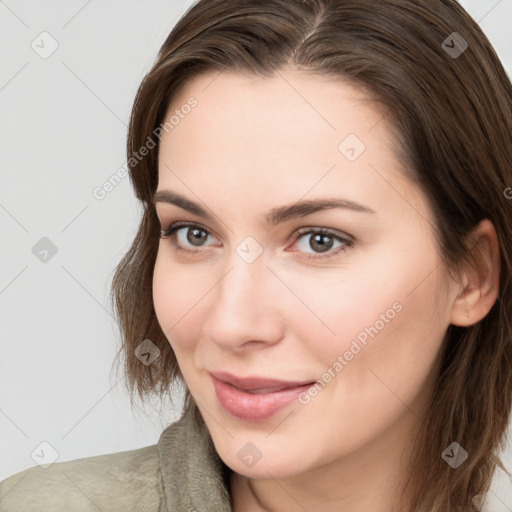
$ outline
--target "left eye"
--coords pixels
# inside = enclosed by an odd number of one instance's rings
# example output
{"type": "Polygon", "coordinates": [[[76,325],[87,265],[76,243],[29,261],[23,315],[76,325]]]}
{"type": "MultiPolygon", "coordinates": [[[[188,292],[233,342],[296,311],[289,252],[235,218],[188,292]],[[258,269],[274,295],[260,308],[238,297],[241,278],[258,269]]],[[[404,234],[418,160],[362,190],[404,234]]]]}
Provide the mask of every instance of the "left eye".
{"type": "Polygon", "coordinates": [[[293,238],[299,240],[298,245],[302,242],[304,242],[302,249],[307,253],[306,249],[312,248],[314,250],[313,254],[329,253],[328,256],[332,256],[340,251],[352,246],[354,242],[352,238],[346,237],[326,229],[322,228],[313,229],[308,227],[306,231],[300,230],[294,233],[293,238]],[[340,244],[337,248],[339,250],[333,250],[333,245],[336,241],[340,244]],[[312,235],[308,240],[307,235],[312,235]]]}
{"type": "MultiPolygon", "coordinates": [[[[313,249],[312,256],[307,259],[316,259],[324,257],[329,257],[354,245],[354,240],[352,237],[344,236],[323,228],[304,228],[292,234],[292,239],[300,241],[296,244],[303,247],[298,250],[306,253],[308,248],[313,249]],[[334,249],[332,245],[336,242],[340,245],[334,249]],[[312,235],[307,243],[307,235],[312,235]],[[322,254],[327,252],[326,256],[322,254]]],[[[209,231],[197,224],[185,223],[177,223],[169,228],[161,231],[161,239],[171,237],[177,252],[190,253],[196,253],[200,252],[197,248],[203,247],[203,244],[208,238],[213,236],[209,231]],[[195,245],[196,249],[189,249],[195,245]]]]}

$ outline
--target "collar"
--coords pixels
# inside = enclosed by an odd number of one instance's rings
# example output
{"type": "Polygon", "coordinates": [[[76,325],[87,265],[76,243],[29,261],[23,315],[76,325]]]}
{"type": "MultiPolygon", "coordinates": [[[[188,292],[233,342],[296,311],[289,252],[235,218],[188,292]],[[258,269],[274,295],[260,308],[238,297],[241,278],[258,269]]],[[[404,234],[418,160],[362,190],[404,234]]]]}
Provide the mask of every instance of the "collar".
{"type": "Polygon", "coordinates": [[[162,433],[158,441],[159,459],[159,488],[163,501],[162,512],[197,510],[210,510],[218,512],[232,512],[231,500],[229,489],[229,476],[232,470],[222,461],[216,451],[210,434],[194,400],[191,400],[180,420],[167,427],[162,433]]]}

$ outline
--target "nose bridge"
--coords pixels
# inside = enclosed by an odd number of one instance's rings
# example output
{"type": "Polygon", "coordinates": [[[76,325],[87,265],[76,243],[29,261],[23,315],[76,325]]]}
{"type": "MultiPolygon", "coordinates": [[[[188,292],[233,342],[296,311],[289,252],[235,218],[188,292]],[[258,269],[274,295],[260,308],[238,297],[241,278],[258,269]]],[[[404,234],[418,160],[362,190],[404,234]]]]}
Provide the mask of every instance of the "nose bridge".
{"type": "MultiPolygon", "coordinates": [[[[231,348],[238,346],[248,341],[270,341],[277,335],[276,325],[272,326],[276,311],[275,296],[270,290],[271,282],[275,277],[266,266],[266,261],[261,252],[255,259],[247,258],[247,252],[240,251],[240,246],[234,248],[224,267],[224,271],[213,295],[210,310],[210,314],[204,326],[210,339],[220,345],[231,348]]],[[[242,249],[248,249],[242,244],[242,249]]]]}
{"type": "Polygon", "coordinates": [[[270,272],[266,267],[262,252],[256,257],[250,252],[254,249],[244,242],[234,248],[230,256],[227,260],[227,271],[219,285],[219,289],[216,300],[217,306],[228,307],[244,307],[244,302],[248,305],[258,297],[260,292],[265,285],[265,279],[271,278],[270,272]]]}

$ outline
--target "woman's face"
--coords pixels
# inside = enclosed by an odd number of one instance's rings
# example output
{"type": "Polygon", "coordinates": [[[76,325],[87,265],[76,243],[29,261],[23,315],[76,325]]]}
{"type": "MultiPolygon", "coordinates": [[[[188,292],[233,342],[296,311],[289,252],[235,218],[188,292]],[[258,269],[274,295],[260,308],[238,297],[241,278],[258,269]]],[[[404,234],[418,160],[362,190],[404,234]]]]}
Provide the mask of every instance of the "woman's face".
{"type": "Polygon", "coordinates": [[[355,88],[346,83],[287,69],[272,78],[255,78],[234,74],[206,74],[188,83],[174,99],[166,119],[175,116],[160,142],[158,192],[170,191],[197,205],[195,212],[163,200],[155,204],[164,231],[179,222],[191,224],[160,240],[153,285],[154,303],[158,320],[171,345],[187,385],[197,403],[222,460],[237,472],[254,478],[283,477],[301,473],[360,454],[371,446],[404,444],[419,423],[429,393],[434,363],[450,320],[450,311],[458,287],[445,273],[435,249],[432,228],[434,220],[423,194],[403,176],[396,154],[397,144],[379,106],[355,88]],[[278,379],[286,383],[238,382],[240,390],[213,378],[212,372],[228,381],[223,371],[240,378],[278,379]],[[320,201],[332,201],[325,208],[312,207],[320,201]]]}

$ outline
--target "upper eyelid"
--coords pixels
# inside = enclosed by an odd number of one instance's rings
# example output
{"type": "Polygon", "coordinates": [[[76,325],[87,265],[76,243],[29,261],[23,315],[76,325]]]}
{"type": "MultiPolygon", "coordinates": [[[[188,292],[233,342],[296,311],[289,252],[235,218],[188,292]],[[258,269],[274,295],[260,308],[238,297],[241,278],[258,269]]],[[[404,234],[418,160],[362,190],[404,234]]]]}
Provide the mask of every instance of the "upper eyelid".
{"type": "Polygon", "coordinates": [[[218,238],[214,231],[196,222],[186,221],[179,221],[171,223],[166,229],[161,225],[161,232],[167,231],[174,228],[174,233],[180,229],[188,228],[189,227],[193,227],[191,228],[197,227],[203,230],[209,234],[218,238]]]}

